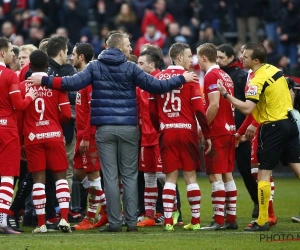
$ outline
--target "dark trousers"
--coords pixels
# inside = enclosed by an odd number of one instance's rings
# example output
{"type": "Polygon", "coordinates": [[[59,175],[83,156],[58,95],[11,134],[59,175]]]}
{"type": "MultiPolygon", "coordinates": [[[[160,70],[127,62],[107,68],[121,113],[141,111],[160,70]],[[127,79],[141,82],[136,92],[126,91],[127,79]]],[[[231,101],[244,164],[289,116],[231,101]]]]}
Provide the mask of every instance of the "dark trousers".
{"type": "Polygon", "coordinates": [[[251,173],[251,148],[250,143],[251,142],[247,141],[246,142],[240,143],[235,152],[235,158],[237,167],[242,177],[247,190],[253,202],[253,203],[258,204],[258,200],[257,183],[251,173]]]}

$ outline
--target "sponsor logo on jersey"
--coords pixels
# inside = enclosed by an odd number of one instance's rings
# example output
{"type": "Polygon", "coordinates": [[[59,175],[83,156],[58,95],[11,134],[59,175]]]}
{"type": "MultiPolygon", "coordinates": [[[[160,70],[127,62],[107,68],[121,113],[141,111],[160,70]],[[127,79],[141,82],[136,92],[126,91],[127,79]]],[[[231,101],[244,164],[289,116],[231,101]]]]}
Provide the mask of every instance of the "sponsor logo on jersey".
{"type": "Polygon", "coordinates": [[[2,125],[6,126],[7,124],[7,119],[0,119],[0,125],[2,125]]]}
{"type": "Polygon", "coordinates": [[[246,96],[256,96],[258,91],[258,87],[255,85],[249,85],[248,89],[246,93],[246,96]]]}
{"type": "Polygon", "coordinates": [[[42,133],[34,134],[31,132],[28,137],[32,142],[35,138],[38,140],[45,139],[56,138],[60,138],[61,136],[61,132],[59,131],[55,131],[53,132],[42,133]]]}
{"type": "Polygon", "coordinates": [[[173,74],[167,73],[162,72],[159,76],[158,75],[159,80],[166,79],[168,79],[172,77],[181,75],[182,74],[171,73],[173,74]]]}
{"type": "Polygon", "coordinates": [[[160,123],[160,128],[161,130],[168,129],[192,129],[192,125],[188,123],[172,123],[168,124],[160,123]]]}
{"type": "Polygon", "coordinates": [[[210,90],[217,89],[217,84],[213,84],[209,86],[208,89],[210,90]]]}
{"type": "Polygon", "coordinates": [[[27,82],[25,85],[26,87],[25,92],[26,90],[26,94],[27,93],[32,89],[37,92],[38,92],[39,97],[52,97],[53,93],[52,94],[52,89],[50,89],[44,86],[28,86],[27,82]]]}
{"type": "Polygon", "coordinates": [[[236,131],[236,129],[235,125],[230,125],[226,123],[225,126],[226,130],[229,131],[236,131]]]}

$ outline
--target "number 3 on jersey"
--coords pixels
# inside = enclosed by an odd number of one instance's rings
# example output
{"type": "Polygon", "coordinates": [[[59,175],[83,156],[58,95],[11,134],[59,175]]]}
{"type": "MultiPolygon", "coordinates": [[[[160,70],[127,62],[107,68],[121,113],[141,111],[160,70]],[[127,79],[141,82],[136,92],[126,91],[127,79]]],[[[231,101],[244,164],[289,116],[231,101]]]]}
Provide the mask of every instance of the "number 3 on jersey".
{"type": "Polygon", "coordinates": [[[173,91],[161,95],[161,98],[164,98],[166,95],[166,98],[164,102],[163,111],[165,113],[176,112],[180,112],[181,110],[181,100],[179,96],[177,96],[175,95],[180,93],[180,90],[176,90],[178,89],[174,90],[171,90],[173,91]]]}
{"type": "Polygon", "coordinates": [[[35,101],[35,108],[36,112],[40,114],[40,116],[39,120],[43,120],[45,108],[45,103],[43,98],[37,98],[35,101]]]}

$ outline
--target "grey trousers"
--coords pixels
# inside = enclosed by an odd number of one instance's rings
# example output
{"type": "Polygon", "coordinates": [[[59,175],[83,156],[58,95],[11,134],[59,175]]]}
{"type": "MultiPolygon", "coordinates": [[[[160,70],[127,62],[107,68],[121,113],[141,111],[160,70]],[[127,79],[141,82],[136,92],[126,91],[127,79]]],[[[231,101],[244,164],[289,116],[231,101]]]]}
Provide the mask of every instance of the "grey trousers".
{"type": "Polygon", "coordinates": [[[136,226],[137,220],[138,196],[137,178],[138,172],[138,131],[137,126],[111,125],[105,125],[97,128],[96,137],[97,147],[100,159],[103,174],[104,190],[106,196],[108,220],[111,228],[120,228],[122,225],[122,218],[119,185],[119,177],[122,181],[124,191],[123,196],[123,209],[125,216],[125,222],[128,227],[132,227],[136,226]]]}

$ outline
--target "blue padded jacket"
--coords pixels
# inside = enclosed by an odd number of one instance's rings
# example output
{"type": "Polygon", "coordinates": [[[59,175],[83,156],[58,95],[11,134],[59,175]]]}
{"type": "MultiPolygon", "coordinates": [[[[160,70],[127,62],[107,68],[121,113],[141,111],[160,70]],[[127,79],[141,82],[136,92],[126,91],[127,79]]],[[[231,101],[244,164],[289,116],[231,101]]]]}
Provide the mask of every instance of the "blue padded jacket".
{"type": "MultiPolygon", "coordinates": [[[[167,80],[160,80],[150,75],[142,70],[135,64],[131,62],[127,62],[126,56],[118,48],[108,48],[99,55],[98,59],[90,62],[84,70],[72,76],[67,76],[62,78],[61,87],[62,90],[80,90],[92,83],[91,118],[91,125],[97,126],[106,125],[138,125],[137,115],[136,92],[136,85],[152,94],[162,94],[168,92],[173,89],[180,87],[185,81],[184,77],[181,75],[173,77],[167,80]]],[[[54,76],[49,76],[49,78],[44,77],[42,81],[42,85],[52,88],[54,76]]]]}

